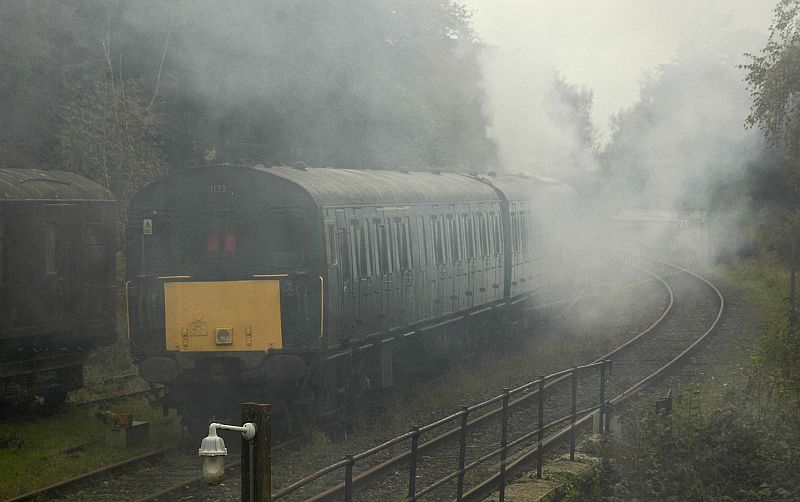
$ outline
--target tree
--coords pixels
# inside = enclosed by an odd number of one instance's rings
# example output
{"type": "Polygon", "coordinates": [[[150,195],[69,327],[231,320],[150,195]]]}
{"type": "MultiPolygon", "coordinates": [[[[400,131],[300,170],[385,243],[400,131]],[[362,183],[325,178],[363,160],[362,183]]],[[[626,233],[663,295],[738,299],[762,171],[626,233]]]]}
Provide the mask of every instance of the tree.
{"type": "Polygon", "coordinates": [[[767,44],[760,55],[746,54],[752,59],[752,63],[742,66],[748,72],[745,79],[753,101],[750,113],[746,120],[746,126],[751,127],[758,126],[772,145],[785,148],[789,162],[787,180],[792,183],[794,189],[800,191],[800,24],[800,0],[781,0],[774,9],[774,15],[767,44]]]}
{"type": "MultiPolygon", "coordinates": [[[[106,186],[121,201],[119,212],[123,213],[131,196],[136,191],[164,174],[165,167],[162,161],[156,132],[157,118],[149,108],[137,102],[132,93],[126,94],[124,88],[109,82],[75,90],[77,97],[56,110],[61,123],[56,132],[56,149],[60,168],[81,174],[106,186]]],[[[124,214],[120,214],[120,221],[124,222],[124,214]]]]}

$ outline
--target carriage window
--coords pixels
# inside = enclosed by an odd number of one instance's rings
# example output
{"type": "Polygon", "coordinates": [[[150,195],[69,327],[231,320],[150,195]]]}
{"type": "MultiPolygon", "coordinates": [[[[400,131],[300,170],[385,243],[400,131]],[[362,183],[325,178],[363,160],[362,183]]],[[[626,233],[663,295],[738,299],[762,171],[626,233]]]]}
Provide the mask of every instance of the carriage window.
{"type": "Polygon", "coordinates": [[[441,222],[437,219],[433,219],[433,236],[434,240],[435,262],[436,265],[441,265],[445,263],[444,256],[444,248],[445,250],[443,230],[441,222]]]}
{"type": "Polygon", "coordinates": [[[57,274],[56,248],[57,244],[56,239],[56,223],[50,221],[45,228],[45,271],[47,275],[57,274]]]}
{"type": "Polygon", "coordinates": [[[376,263],[374,251],[374,232],[369,221],[365,219],[362,224],[362,228],[364,244],[364,251],[367,267],[369,271],[368,275],[372,276],[377,275],[375,270],[377,266],[376,263]]]}
{"type": "Polygon", "coordinates": [[[502,228],[499,221],[498,216],[494,213],[492,213],[492,221],[494,245],[494,251],[495,255],[499,255],[503,253],[502,240],[502,228]]]}
{"type": "Polygon", "coordinates": [[[84,228],[85,242],[87,258],[91,265],[91,269],[95,271],[100,271],[106,260],[107,254],[105,236],[105,230],[102,225],[96,224],[87,224],[84,228]]]}
{"type": "Polygon", "coordinates": [[[412,266],[411,251],[411,245],[409,237],[409,231],[407,221],[407,219],[403,219],[398,223],[396,223],[397,240],[399,252],[400,269],[404,271],[411,270],[412,266]]]}
{"type": "Polygon", "coordinates": [[[384,274],[392,273],[391,264],[392,259],[391,246],[387,224],[382,223],[378,225],[378,253],[380,272],[384,274]]]}
{"type": "Polygon", "coordinates": [[[486,220],[486,215],[482,213],[478,213],[477,217],[478,219],[479,245],[480,248],[479,251],[480,256],[485,257],[489,255],[489,249],[488,234],[486,220]]]}
{"type": "Polygon", "coordinates": [[[448,215],[448,224],[450,244],[451,262],[457,262],[461,260],[461,241],[459,233],[458,222],[452,215],[448,215]]]}
{"type": "Polygon", "coordinates": [[[345,281],[350,280],[352,276],[351,260],[349,238],[347,234],[343,229],[338,232],[338,242],[339,246],[338,253],[340,258],[342,278],[345,281]]]}
{"type": "Polygon", "coordinates": [[[330,265],[336,265],[337,263],[335,241],[335,229],[333,223],[327,223],[327,241],[329,261],[330,265]]]}
{"type": "Polygon", "coordinates": [[[517,247],[517,243],[516,224],[517,216],[515,212],[510,214],[510,218],[511,242],[512,253],[516,253],[517,247]]]}
{"type": "Polygon", "coordinates": [[[522,247],[524,251],[527,251],[529,242],[529,211],[521,212],[522,218],[521,231],[522,247]]]}
{"type": "Polygon", "coordinates": [[[426,228],[423,216],[417,216],[417,233],[418,251],[420,254],[418,260],[423,269],[428,265],[428,250],[426,228]]]}
{"type": "Polygon", "coordinates": [[[399,254],[398,242],[399,240],[397,235],[398,231],[399,219],[395,219],[395,222],[389,221],[388,223],[391,227],[388,232],[389,236],[389,241],[391,252],[391,266],[393,271],[397,271],[400,270],[399,263],[399,254]]]}
{"type": "Polygon", "coordinates": [[[487,236],[488,246],[487,251],[489,255],[495,255],[497,251],[494,245],[494,213],[487,213],[487,236]]]}
{"type": "Polygon", "coordinates": [[[364,226],[357,222],[352,222],[352,231],[355,241],[356,259],[355,263],[356,267],[356,276],[364,278],[370,276],[371,276],[370,263],[368,251],[368,242],[364,226]]]}
{"type": "Polygon", "coordinates": [[[474,226],[472,217],[468,214],[464,214],[463,219],[465,230],[464,234],[466,241],[466,245],[467,257],[471,260],[476,257],[475,247],[474,230],[474,226]]]}

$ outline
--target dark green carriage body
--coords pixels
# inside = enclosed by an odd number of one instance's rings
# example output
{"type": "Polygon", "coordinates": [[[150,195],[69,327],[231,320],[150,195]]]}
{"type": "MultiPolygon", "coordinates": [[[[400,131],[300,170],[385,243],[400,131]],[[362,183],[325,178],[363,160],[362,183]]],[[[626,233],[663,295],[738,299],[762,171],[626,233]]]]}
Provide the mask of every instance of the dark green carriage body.
{"type": "MultiPolygon", "coordinates": [[[[175,386],[199,385],[220,375],[225,382],[261,388],[282,387],[338,355],[354,356],[351,349],[381,334],[418,329],[466,313],[509,303],[536,290],[542,254],[533,241],[536,225],[532,195],[547,185],[543,181],[522,177],[481,178],[465,174],[411,173],[389,171],[222,165],[184,170],[154,183],[135,196],[128,212],[127,247],[128,291],[132,350],[146,378],[175,386]],[[260,279],[280,282],[281,347],[266,351],[200,352],[173,350],[165,345],[165,284],[172,282],[247,281],[260,279]]],[[[318,378],[331,378],[318,368],[318,378]]]]}

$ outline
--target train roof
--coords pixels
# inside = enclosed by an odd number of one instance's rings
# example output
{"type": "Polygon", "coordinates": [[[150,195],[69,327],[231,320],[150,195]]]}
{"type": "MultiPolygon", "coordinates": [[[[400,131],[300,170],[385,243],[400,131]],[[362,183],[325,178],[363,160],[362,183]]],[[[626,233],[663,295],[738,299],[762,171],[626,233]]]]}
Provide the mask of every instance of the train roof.
{"type": "Polygon", "coordinates": [[[268,167],[263,165],[247,166],[222,164],[198,167],[177,172],[156,182],[145,192],[198,179],[198,175],[223,174],[228,173],[243,176],[256,193],[261,192],[266,197],[270,190],[285,190],[285,182],[297,187],[319,207],[338,207],[369,205],[394,205],[428,203],[433,204],[455,203],[469,201],[498,201],[505,196],[509,201],[545,199],[572,191],[568,186],[555,180],[521,175],[496,175],[488,176],[459,173],[415,172],[380,170],[272,166],[268,167]]]}
{"type": "Polygon", "coordinates": [[[501,174],[494,176],[482,177],[487,181],[504,194],[508,201],[535,201],[541,197],[549,197],[553,196],[560,197],[571,197],[574,193],[573,189],[567,185],[555,179],[518,174],[501,174]]]}
{"type": "Polygon", "coordinates": [[[321,206],[339,206],[369,204],[440,203],[471,201],[492,201],[498,198],[495,192],[489,187],[463,174],[453,173],[414,172],[321,168],[310,168],[300,169],[283,166],[264,167],[259,165],[253,169],[283,178],[299,185],[321,206]]]}
{"type": "Polygon", "coordinates": [[[0,169],[0,201],[41,200],[52,200],[67,201],[84,200],[111,201],[115,199],[109,190],[101,185],[76,174],[61,171],[30,169],[0,169]]]}

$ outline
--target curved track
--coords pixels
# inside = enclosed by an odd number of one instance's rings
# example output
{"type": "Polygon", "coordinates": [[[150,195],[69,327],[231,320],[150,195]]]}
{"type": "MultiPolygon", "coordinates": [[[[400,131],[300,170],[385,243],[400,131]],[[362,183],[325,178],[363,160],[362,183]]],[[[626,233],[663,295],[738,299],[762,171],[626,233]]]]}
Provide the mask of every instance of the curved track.
{"type": "MultiPolygon", "coordinates": [[[[650,266],[637,268],[657,280],[665,290],[669,299],[665,308],[651,325],[635,336],[595,361],[610,360],[613,365],[605,396],[614,396],[607,402],[612,406],[618,407],[658,378],[665,375],[712,332],[718,324],[724,310],[724,298],[716,287],[698,275],[676,266],[648,259],[650,266]]],[[[421,489],[432,484],[454,471],[454,459],[458,458],[458,427],[431,437],[420,436],[419,449],[425,464],[417,467],[417,486],[421,489]]],[[[361,487],[357,499],[379,499],[404,493],[407,486],[406,478],[395,474],[408,459],[407,441],[402,451],[353,476],[354,487],[361,487]]],[[[467,465],[482,458],[498,447],[500,408],[496,408],[469,421],[467,465]]],[[[510,391],[509,441],[537,428],[534,397],[539,393],[529,384],[510,391]]],[[[570,414],[569,376],[565,374],[547,383],[545,423],[557,423],[570,414]]],[[[465,499],[478,499],[497,487],[498,458],[467,474],[466,484],[473,487],[464,493],[465,499]]],[[[517,449],[508,453],[507,472],[525,468],[538,453],[535,442],[517,444],[517,449]]],[[[578,409],[591,409],[596,377],[580,374],[578,409]]],[[[333,500],[342,496],[345,484],[339,484],[308,500],[333,500]]],[[[569,427],[547,437],[543,448],[549,449],[569,434],[569,427]]],[[[433,498],[450,497],[454,494],[454,482],[442,484],[441,491],[432,492],[433,498]]],[[[579,427],[591,423],[594,410],[581,415],[575,422],[579,427]]],[[[449,417],[455,426],[461,414],[457,413],[449,417]]],[[[289,495],[289,490],[282,490],[276,496],[289,495]]],[[[482,404],[470,408],[479,409],[482,404]]]]}
{"type": "MultiPolygon", "coordinates": [[[[613,368],[605,396],[615,396],[607,402],[617,407],[665,373],[711,333],[721,317],[724,307],[724,298],[711,283],[686,269],[648,259],[648,267],[635,267],[661,284],[668,298],[667,305],[652,324],[634,337],[597,360],[613,360],[613,368]]],[[[115,476],[108,495],[95,484],[77,492],[70,490],[69,500],[81,492],[85,500],[102,499],[106,494],[112,499],[165,500],[174,499],[184,488],[199,484],[197,456],[193,453],[162,454],[155,468],[148,459],[141,467],[116,466],[118,470],[131,471],[123,476],[115,476]],[[131,478],[131,487],[121,478],[131,478]]],[[[395,455],[378,458],[376,463],[354,476],[355,486],[361,486],[359,499],[376,499],[405,492],[407,480],[397,473],[408,460],[407,442],[403,449],[395,448],[395,455]]],[[[423,487],[453,470],[453,459],[458,457],[457,449],[458,428],[444,432],[431,430],[430,437],[420,437],[419,451],[424,453],[425,463],[418,467],[418,486],[423,487]]],[[[476,458],[497,447],[499,409],[494,409],[470,419],[470,457],[476,458]]],[[[511,437],[536,428],[534,414],[536,390],[530,385],[511,390],[511,437]]],[[[548,424],[569,411],[568,376],[548,382],[546,416],[548,424]]],[[[466,498],[477,499],[497,487],[497,477],[491,474],[498,468],[496,460],[467,474],[467,487],[473,487],[464,493],[466,498]]],[[[537,453],[535,442],[509,453],[507,471],[524,468],[537,453]]],[[[342,497],[344,486],[340,483],[309,500],[332,500],[342,497]]],[[[547,438],[545,449],[561,441],[568,433],[568,429],[563,429],[547,438]]],[[[569,303],[569,310],[580,304],[588,288],[588,280],[584,280],[583,290],[569,303]]],[[[582,396],[594,382],[587,377],[580,382],[582,396]]],[[[577,420],[578,426],[591,423],[591,413],[577,420]]],[[[452,495],[454,485],[450,483],[442,486],[452,495]]],[[[443,490],[432,493],[432,497],[446,496],[443,490]]],[[[591,407],[587,402],[579,402],[579,408],[591,407]]],[[[236,462],[230,462],[228,468],[236,468],[236,462]]],[[[272,495],[283,496],[286,489],[272,495]]]]}

